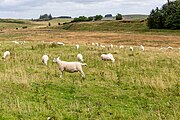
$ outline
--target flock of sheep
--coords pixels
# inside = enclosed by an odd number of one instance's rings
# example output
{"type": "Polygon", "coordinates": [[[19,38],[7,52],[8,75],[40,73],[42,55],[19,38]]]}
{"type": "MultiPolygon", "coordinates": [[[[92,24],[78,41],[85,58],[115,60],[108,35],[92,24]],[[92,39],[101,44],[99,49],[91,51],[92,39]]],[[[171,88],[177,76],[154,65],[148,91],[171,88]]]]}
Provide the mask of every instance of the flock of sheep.
{"type": "MultiPolygon", "coordinates": [[[[80,72],[82,76],[82,78],[85,78],[85,75],[82,69],[82,66],[87,66],[87,64],[85,63],[83,63],[83,55],[81,54],[77,54],[77,61],[79,62],[69,62],[60,60],[60,58],[58,57],[53,59],[53,62],[58,64],[60,73],[60,78],[62,78],[63,71],[70,72],[68,73],[80,72]]],[[[115,59],[111,53],[107,53],[109,54],[101,54],[101,56],[100,56],[102,60],[106,61],[110,61],[115,62],[115,59]]],[[[42,58],[42,63],[46,65],[48,64],[49,56],[47,55],[43,55],[42,58]]],[[[90,45],[98,47],[104,48],[107,46],[101,45],[98,44],[100,43],[93,43],[90,45]]],[[[10,56],[10,52],[9,51],[5,51],[3,55],[3,57],[4,59],[9,56],[10,56]]],[[[140,47],[141,51],[145,51],[145,49],[143,45],[140,45],[140,47]]],[[[57,42],[56,44],[58,45],[62,45],[64,46],[65,44],[61,42],[57,42]]],[[[129,48],[130,51],[134,51],[134,49],[131,45],[129,48]]],[[[77,44],[76,46],[75,44],[76,49],[79,49],[80,47],[81,46],[77,44]]],[[[11,41],[14,42],[16,44],[20,44],[19,42],[15,41],[11,41]]],[[[111,43],[109,47],[112,48],[114,47],[111,43]]],[[[124,48],[124,46],[122,45],[120,46],[118,47],[120,48],[124,48]]],[[[165,48],[168,49],[174,49],[171,47],[167,47],[169,48],[165,48]]],[[[24,42],[26,41],[22,42],[21,43],[22,44],[26,43],[24,42]]],[[[50,42],[51,45],[54,42],[50,42]]],[[[180,48],[179,49],[180,51],[180,48]]]]}

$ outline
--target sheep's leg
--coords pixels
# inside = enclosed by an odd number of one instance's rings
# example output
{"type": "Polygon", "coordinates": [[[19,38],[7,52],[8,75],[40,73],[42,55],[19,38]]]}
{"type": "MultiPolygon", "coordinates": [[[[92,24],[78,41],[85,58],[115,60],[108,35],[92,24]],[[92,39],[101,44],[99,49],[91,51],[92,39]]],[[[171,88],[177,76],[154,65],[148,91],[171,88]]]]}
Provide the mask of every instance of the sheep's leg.
{"type": "Polygon", "coordinates": [[[82,74],[82,77],[84,80],[85,76],[85,75],[83,71],[81,69],[80,73],[82,74]]]}
{"type": "Polygon", "coordinates": [[[62,78],[62,76],[63,72],[61,70],[60,72],[60,78],[62,78]]]}

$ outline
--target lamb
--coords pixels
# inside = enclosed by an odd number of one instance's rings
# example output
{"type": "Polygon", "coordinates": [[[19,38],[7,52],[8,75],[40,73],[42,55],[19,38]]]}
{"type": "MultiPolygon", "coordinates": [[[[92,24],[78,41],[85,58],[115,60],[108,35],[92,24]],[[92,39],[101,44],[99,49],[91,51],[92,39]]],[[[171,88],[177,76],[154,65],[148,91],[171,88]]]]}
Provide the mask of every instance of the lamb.
{"type": "Polygon", "coordinates": [[[102,60],[115,62],[115,60],[112,54],[110,53],[108,54],[102,54],[101,57],[102,60]]]}
{"type": "Polygon", "coordinates": [[[76,47],[76,49],[79,49],[80,45],[77,44],[76,47]]]}
{"type": "Polygon", "coordinates": [[[82,76],[82,78],[85,78],[85,75],[82,69],[82,66],[85,65],[85,66],[88,64],[84,63],[76,62],[70,62],[62,61],[58,58],[60,57],[56,58],[54,58],[53,61],[54,62],[58,64],[59,65],[60,77],[61,79],[62,77],[63,71],[70,72],[68,73],[80,72],[82,76]]]}
{"type": "Polygon", "coordinates": [[[5,51],[3,57],[4,59],[9,56],[10,56],[10,52],[9,51],[5,51]]]}
{"type": "Polygon", "coordinates": [[[140,47],[143,52],[145,50],[143,45],[140,46],[140,47]]]}
{"type": "Polygon", "coordinates": [[[82,63],[83,62],[83,58],[82,54],[78,54],[77,56],[77,60],[82,63]]]}
{"type": "Polygon", "coordinates": [[[43,55],[42,58],[42,63],[46,65],[47,65],[49,59],[48,55],[43,55]]]}

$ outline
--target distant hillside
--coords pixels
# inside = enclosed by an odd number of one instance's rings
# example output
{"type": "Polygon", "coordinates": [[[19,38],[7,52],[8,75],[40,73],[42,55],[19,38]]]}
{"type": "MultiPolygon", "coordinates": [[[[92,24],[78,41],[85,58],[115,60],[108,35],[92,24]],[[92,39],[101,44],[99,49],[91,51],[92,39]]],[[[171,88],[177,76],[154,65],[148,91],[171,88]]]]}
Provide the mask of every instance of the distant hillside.
{"type": "Polygon", "coordinates": [[[148,15],[134,14],[130,15],[123,15],[123,19],[128,20],[140,20],[145,19],[149,16],[148,15]]]}
{"type": "Polygon", "coordinates": [[[124,20],[120,21],[112,20],[110,21],[102,21],[90,22],[86,22],[72,23],[66,24],[62,26],[57,27],[55,28],[61,29],[73,31],[110,31],[119,32],[126,31],[124,32],[129,31],[137,31],[139,32],[148,30],[148,27],[146,25],[146,21],[140,22],[142,21],[135,20],[137,21],[126,21],[124,20]]]}

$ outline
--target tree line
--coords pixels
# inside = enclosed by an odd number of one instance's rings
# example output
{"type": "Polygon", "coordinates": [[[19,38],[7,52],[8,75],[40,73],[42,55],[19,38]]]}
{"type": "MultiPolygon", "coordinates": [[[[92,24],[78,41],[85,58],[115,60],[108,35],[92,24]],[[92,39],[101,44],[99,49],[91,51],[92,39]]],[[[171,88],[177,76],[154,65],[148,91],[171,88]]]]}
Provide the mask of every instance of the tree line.
{"type": "Polygon", "coordinates": [[[147,20],[147,24],[150,29],[156,28],[157,29],[180,29],[180,1],[178,0],[174,1],[169,2],[171,1],[169,1],[165,4],[159,9],[157,6],[157,8],[152,10],[147,20]]]}
{"type": "MultiPolygon", "coordinates": [[[[103,16],[101,15],[95,15],[97,16],[92,16],[88,17],[84,16],[80,16],[73,19],[72,22],[80,22],[93,21],[97,21],[102,20],[103,16]]],[[[116,16],[116,20],[122,20],[122,15],[118,13],[116,16]]]]}

